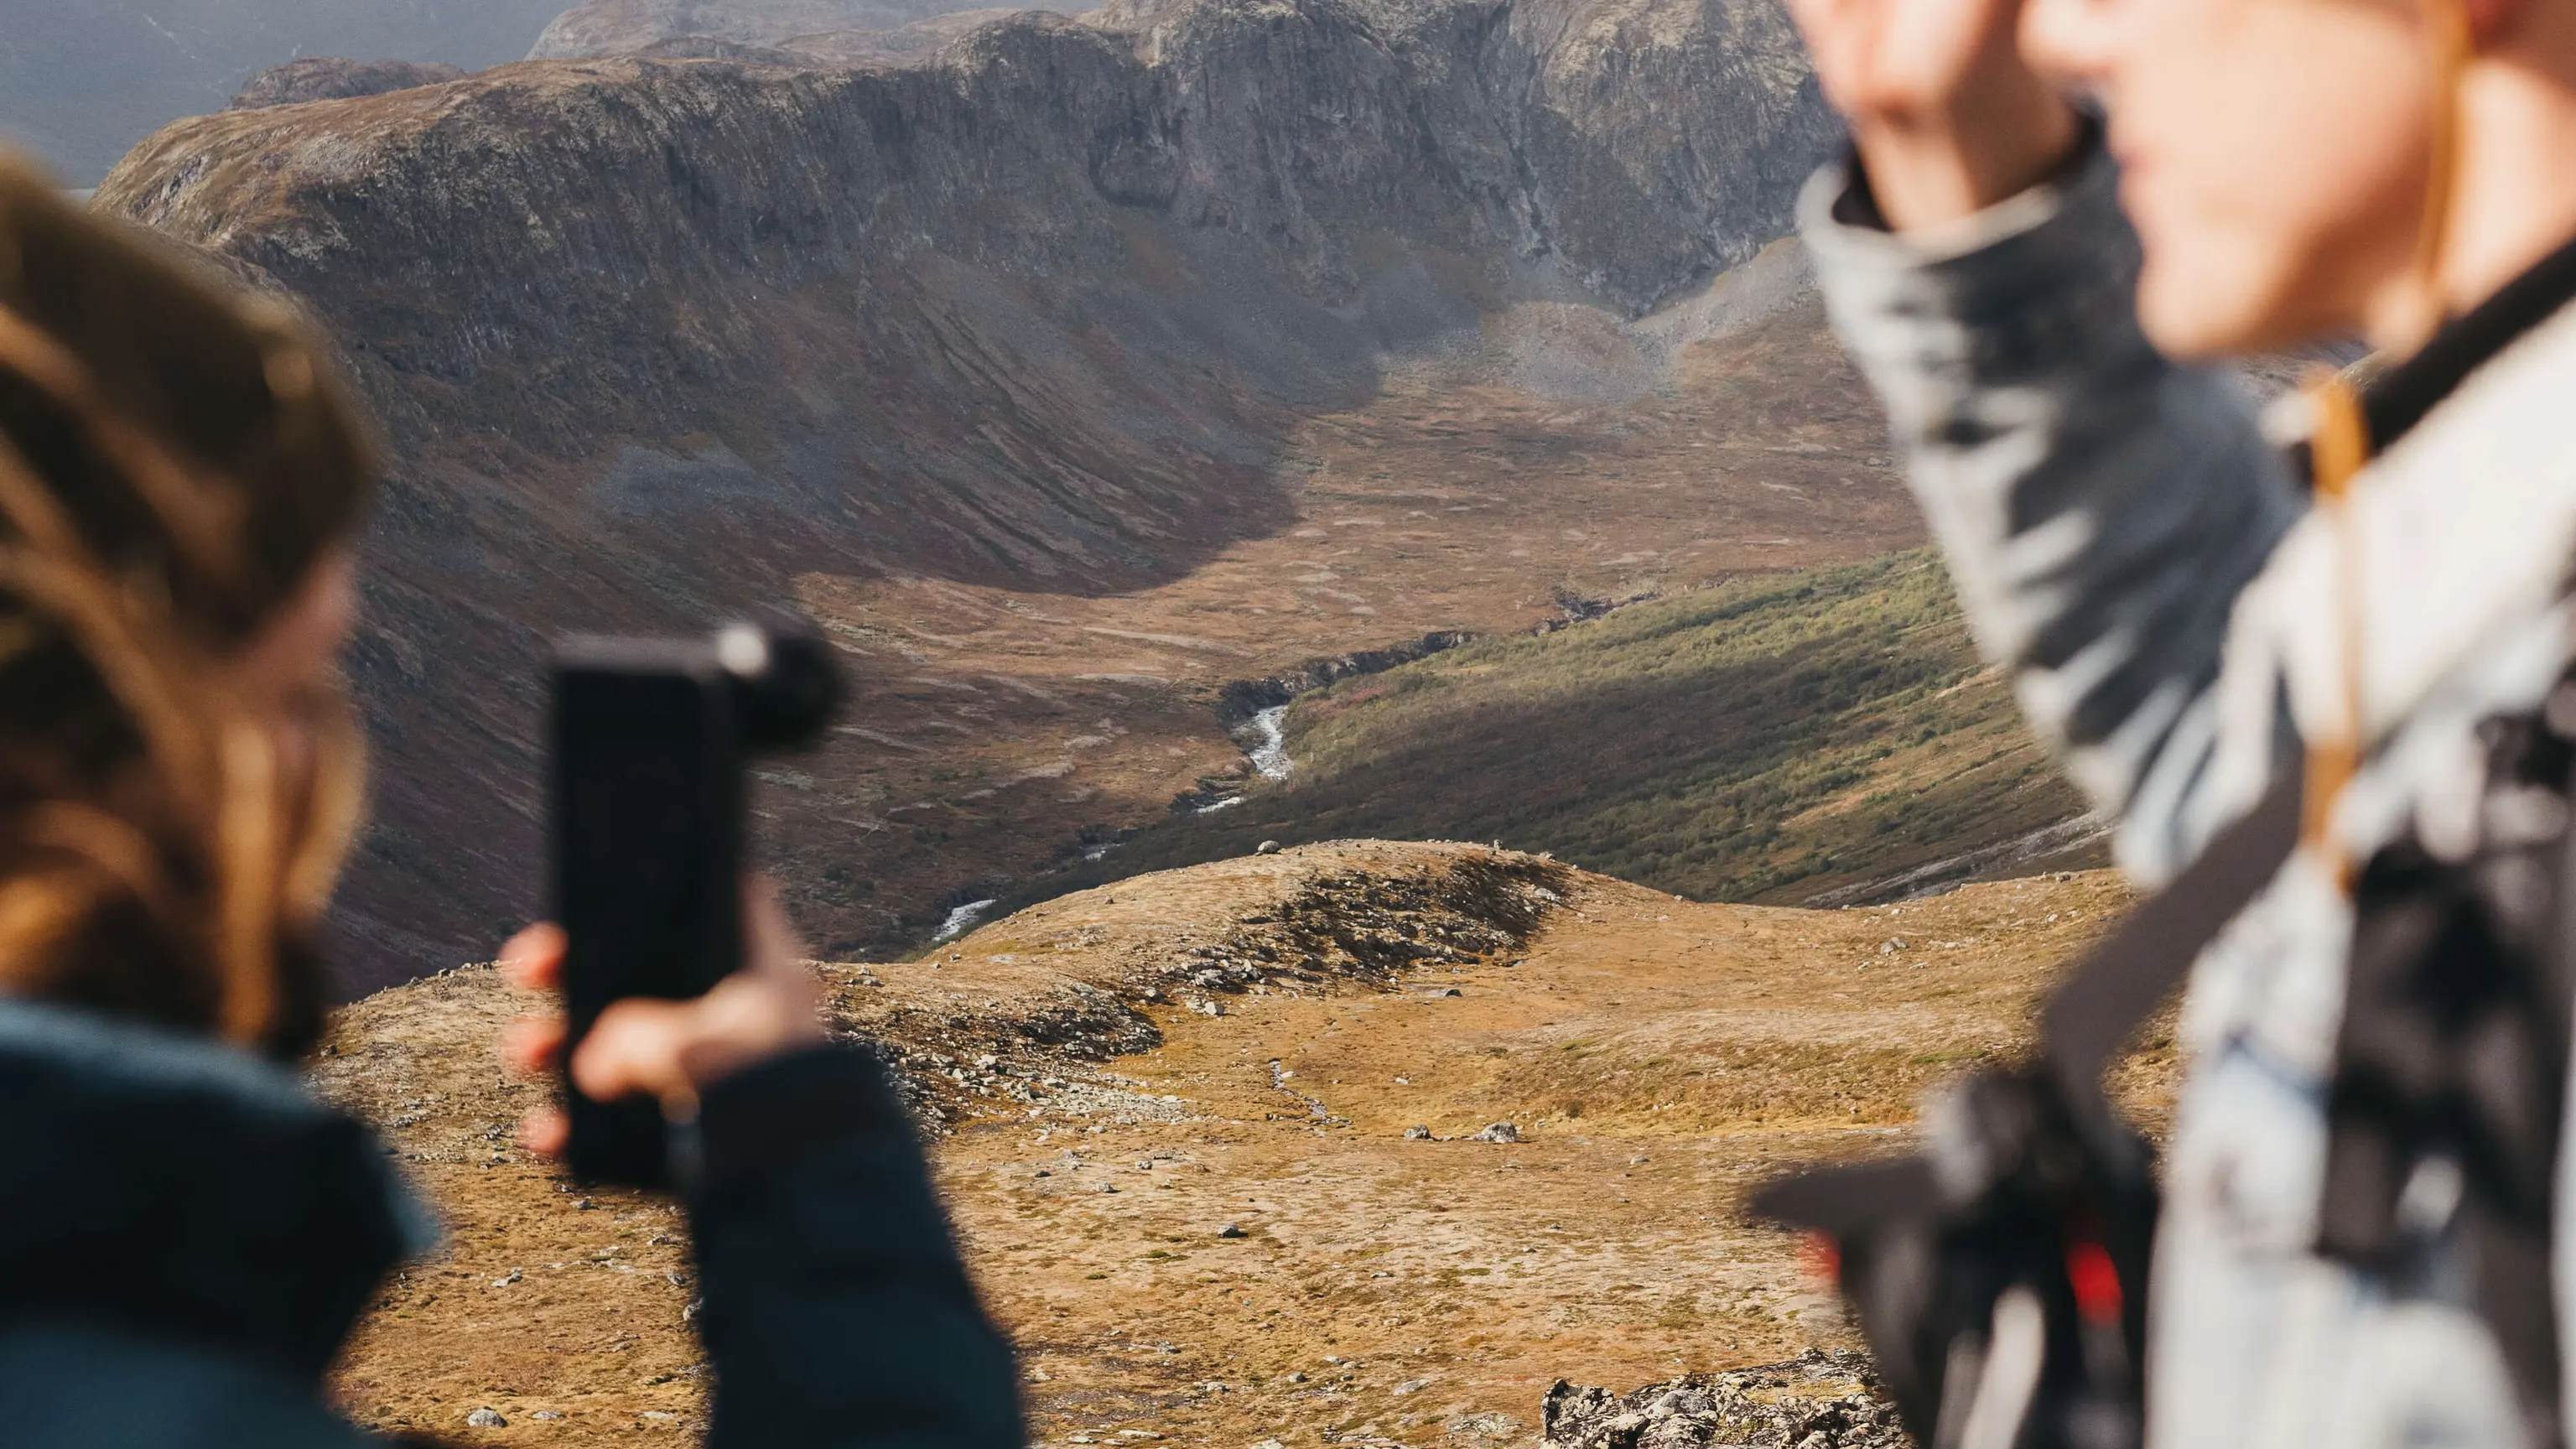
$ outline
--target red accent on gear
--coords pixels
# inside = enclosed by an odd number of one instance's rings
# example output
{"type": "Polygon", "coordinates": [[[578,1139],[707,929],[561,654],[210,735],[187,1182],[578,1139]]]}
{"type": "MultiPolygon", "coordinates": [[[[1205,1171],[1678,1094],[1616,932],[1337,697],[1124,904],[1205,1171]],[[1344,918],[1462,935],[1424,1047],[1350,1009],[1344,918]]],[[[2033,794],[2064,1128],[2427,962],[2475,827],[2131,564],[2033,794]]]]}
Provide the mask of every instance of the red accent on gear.
{"type": "Polygon", "coordinates": [[[2066,1255],[2066,1268],[2079,1313],[2088,1322],[2098,1325],[2116,1324],[2123,1315],[2124,1297],[2117,1269],[2106,1249],[2100,1243],[2080,1239],[2070,1246],[2066,1255]]]}
{"type": "Polygon", "coordinates": [[[1802,1266],[1813,1279],[1829,1285],[1839,1286],[1840,1253],[1836,1241],[1824,1232],[1817,1231],[1806,1235],[1802,1247],[1802,1266]]]}

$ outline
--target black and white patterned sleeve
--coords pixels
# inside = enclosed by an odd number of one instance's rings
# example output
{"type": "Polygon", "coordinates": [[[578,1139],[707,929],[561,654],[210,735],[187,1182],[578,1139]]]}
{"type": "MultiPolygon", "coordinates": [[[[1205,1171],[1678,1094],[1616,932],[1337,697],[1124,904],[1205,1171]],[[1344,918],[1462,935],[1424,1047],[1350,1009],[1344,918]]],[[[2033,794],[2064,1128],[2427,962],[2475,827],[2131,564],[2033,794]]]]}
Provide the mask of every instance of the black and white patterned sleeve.
{"type": "Polygon", "coordinates": [[[1838,335],[1884,402],[1914,491],[1947,558],[1972,629],[1987,656],[2010,670],[2024,710],[2098,810],[2116,825],[2116,854],[2132,875],[2152,885],[2178,872],[2241,803],[2209,788],[2222,650],[2234,602],[2305,505],[2280,454],[2259,432],[2247,393],[2224,372],[2173,365],[2151,347],[2135,318],[2138,241],[2116,204],[2116,170],[2095,145],[2051,182],[1977,217],[1940,245],[1878,226],[1852,166],[1827,168],[1807,188],[1801,222],[1838,335]]]}

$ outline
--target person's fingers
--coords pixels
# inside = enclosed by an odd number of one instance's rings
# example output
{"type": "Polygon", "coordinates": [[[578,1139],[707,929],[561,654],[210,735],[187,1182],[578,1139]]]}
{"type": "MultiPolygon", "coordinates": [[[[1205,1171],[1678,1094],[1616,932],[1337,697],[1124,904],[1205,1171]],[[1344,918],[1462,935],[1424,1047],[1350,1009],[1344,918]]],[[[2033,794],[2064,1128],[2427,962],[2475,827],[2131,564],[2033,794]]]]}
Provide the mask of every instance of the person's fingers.
{"type": "Polygon", "coordinates": [[[692,1029],[684,1045],[680,1066],[689,1082],[702,1087],[762,1058],[820,1043],[827,1038],[816,1012],[816,999],[811,980],[800,964],[793,979],[766,980],[745,976],[723,983],[699,1002],[692,1029]]]}
{"type": "Polygon", "coordinates": [[[577,1089],[595,1101],[611,1102],[638,1092],[661,1099],[690,1086],[683,1069],[683,1051],[692,1033],[697,1003],[628,997],[604,1010],[573,1054],[570,1074],[577,1089]]]}
{"type": "Polygon", "coordinates": [[[811,980],[798,965],[792,978],[766,978],[746,973],[726,980],[702,998],[681,1002],[636,998],[617,1002],[602,1014],[574,1053],[571,1066],[574,1085],[593,1100],[609,1101],[639,1092],[667,1102],[691,1094],[757,1061],[824,1042],[828,1036],[817,1016],[811,980]]]}
{"type": "Polygon", "coordinates": [[[543,1107],[532,1110],[523,1116],[519,1125],[518,1137],[523,1149],[545,1158],[559,1158],[567,1148],[569,1137],[569,1121],[563,1112],[553,1107],[543,1107]]]}
{"type": "Polygon", "coordinates": [[[504,978],[513,986],[526,990],[549,989],[559,981],[567,938],[561,927],[551,922],[540,922],[522,929],[502,947],[498,960],[504,978]]]}
{"type": "MultiPolygon", "coordinates": [[[[606,1009],[571,1054],[572,1084],[589,1099],[605,1102],[641,1094],[671,1103],[755,1061],[822,1042],[827,1037],[817,1015],[820,990],[790,921],[767,883],[754,877],[744,883],[745,969],[695,1000],[624,999],[606,1009]]],[[[550,1038],[531,1026],[523,1037],[514,1032],[504,1048],[516,1062],[542,1062],[563,1051],[563,1038],[558,1024],[550,1038]]],[[[540,938],[526,954],[559,970],[560,932],[553,941],[540,938]]]]}
{"type": "Polygon", "coordinates": [[[529,1077],[550,1073],[560,1057],[567,1033],[566,1022],[558,1016],[530,1016],[514,1020],[503,1028],[499,1052],[507,1070],[518,1076],[529,1077]]]}

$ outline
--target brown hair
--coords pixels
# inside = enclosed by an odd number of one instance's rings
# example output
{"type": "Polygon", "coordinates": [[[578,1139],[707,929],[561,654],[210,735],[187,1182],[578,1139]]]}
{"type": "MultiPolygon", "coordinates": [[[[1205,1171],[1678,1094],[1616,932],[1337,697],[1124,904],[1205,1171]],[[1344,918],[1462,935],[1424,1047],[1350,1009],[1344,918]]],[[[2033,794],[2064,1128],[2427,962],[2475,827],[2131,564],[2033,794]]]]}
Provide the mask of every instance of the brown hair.
{"type": "Polygon", "coordinates": [[[284,307],[232,286],[171,243],[73,207],[39,174],[0,155],[0,988],[139,1016],[287,1054],[316,1039],[326,996],[315,932],[357,812],[358,737],[344,700],[315,700],[317,746],[309,770],[282,766],[269,725],[237,693],[223,666],[305,589],[317,563],[354,529],[373,470],[366,432],[312,339],[284,307]]]}

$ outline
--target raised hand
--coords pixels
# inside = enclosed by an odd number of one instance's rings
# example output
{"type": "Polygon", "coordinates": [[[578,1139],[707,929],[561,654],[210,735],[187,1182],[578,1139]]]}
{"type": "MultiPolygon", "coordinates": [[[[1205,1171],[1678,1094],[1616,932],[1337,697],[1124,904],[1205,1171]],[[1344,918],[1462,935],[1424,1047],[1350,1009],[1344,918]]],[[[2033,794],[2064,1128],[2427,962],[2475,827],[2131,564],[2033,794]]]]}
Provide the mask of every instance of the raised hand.
{"type": "Polygon", "coordinates": [[[2048,175],[2073,147],[2080,128],[2071,106],[2026,58],[2017,40],[2024,0],[1790,0],[1790,9],[1807,41],[1825,97],[1846,117],[1883,216],[1898,230],[1913,230],[1958,220],[2026,189],[2048,175]]]}

